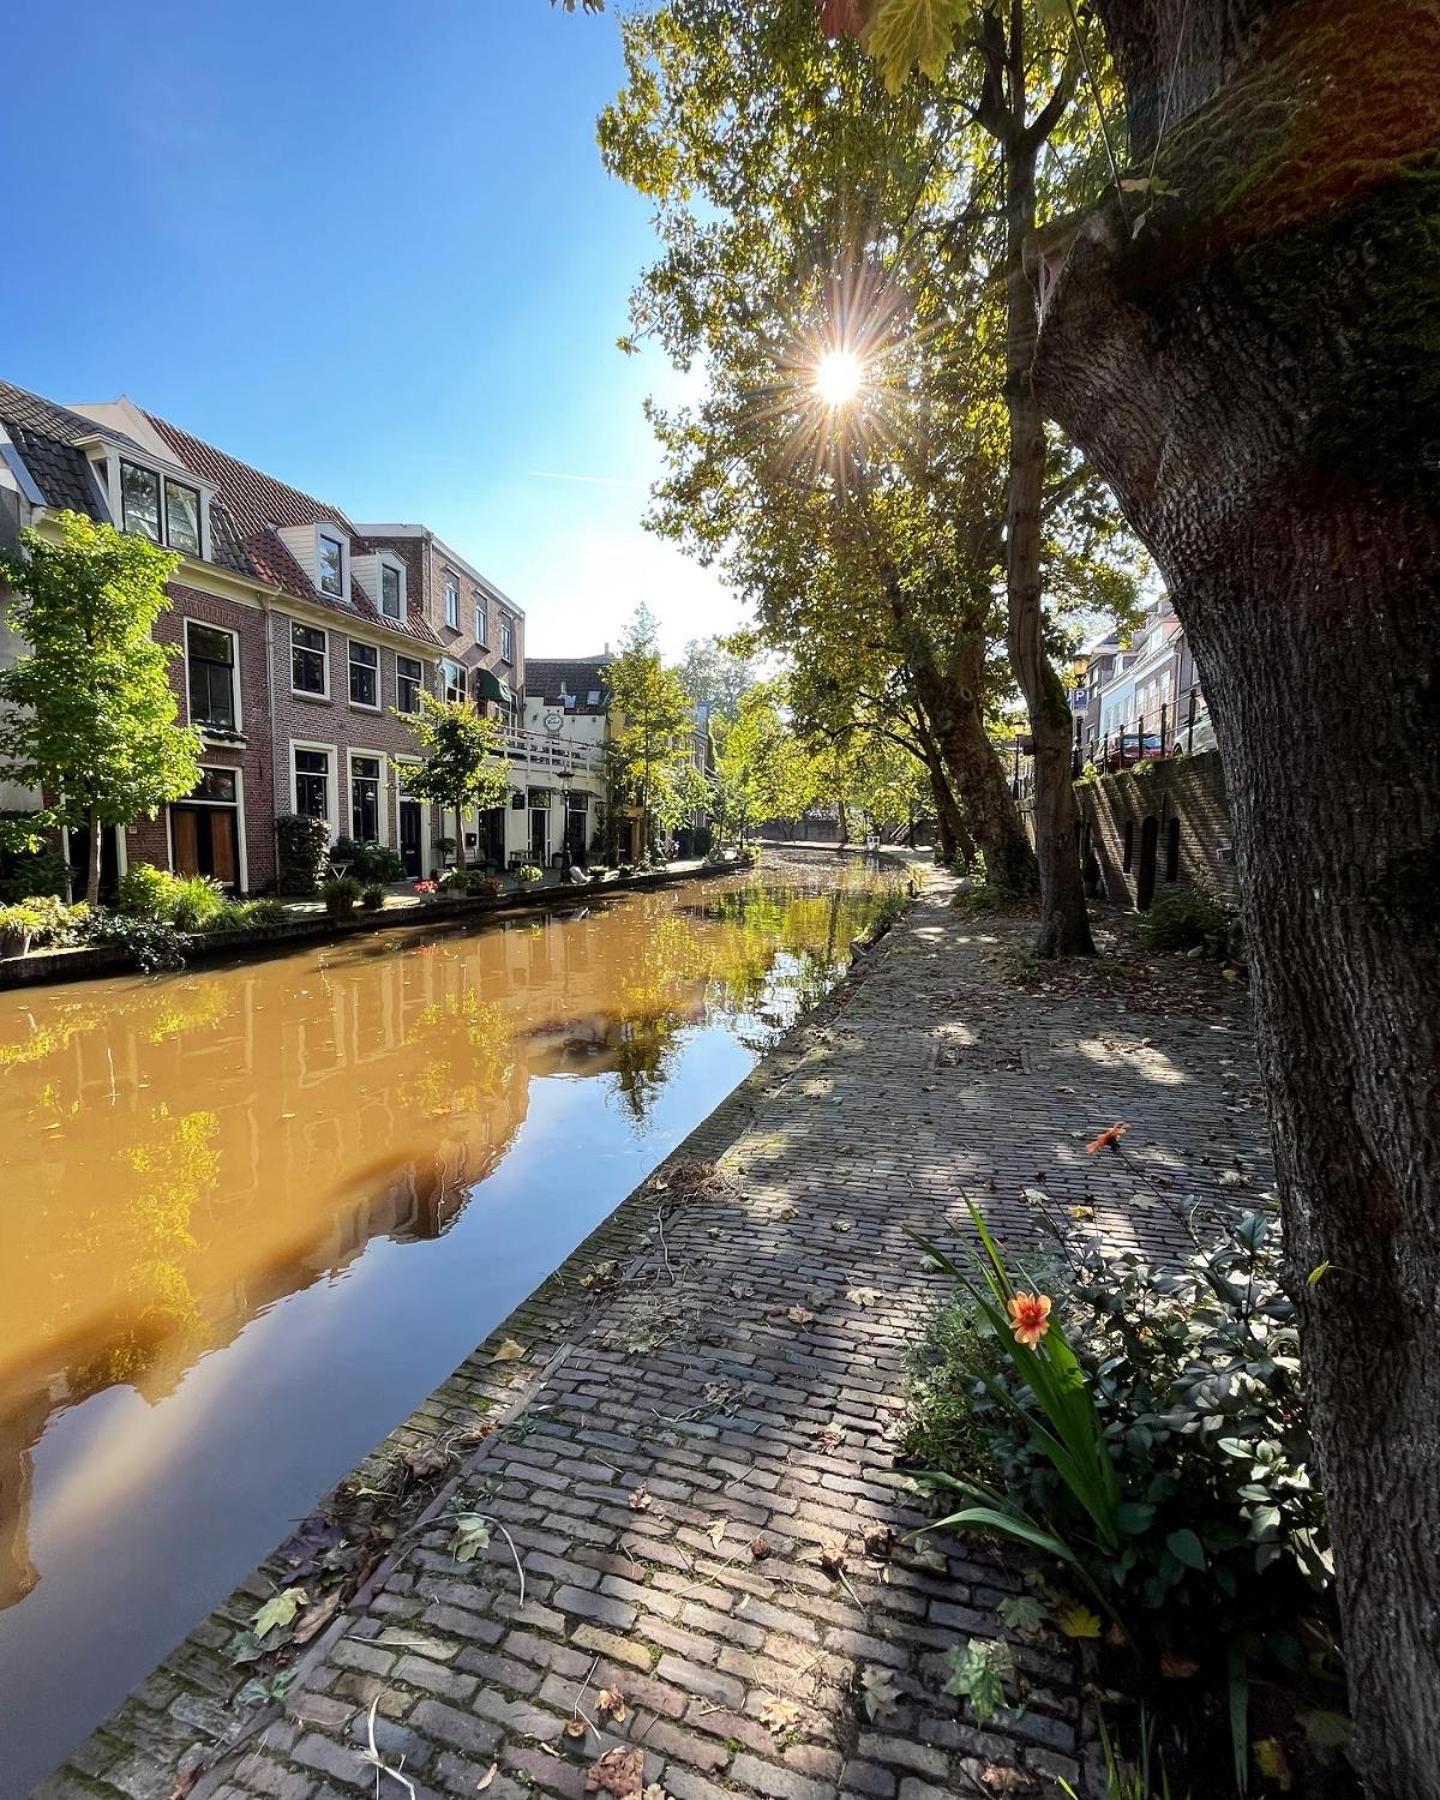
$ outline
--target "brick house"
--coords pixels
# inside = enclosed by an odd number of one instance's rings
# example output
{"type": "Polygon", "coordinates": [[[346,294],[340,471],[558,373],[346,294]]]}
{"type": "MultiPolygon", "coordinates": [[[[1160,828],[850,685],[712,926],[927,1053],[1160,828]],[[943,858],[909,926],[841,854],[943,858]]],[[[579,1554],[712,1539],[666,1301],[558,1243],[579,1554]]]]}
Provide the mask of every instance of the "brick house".
{"type": "MultiPolygon", "coordinates": [[[[134,860],[211,876],[240,892],[261,890],[275,878],[274,817],[298,810],[325,819],[331,833],[395,847],[412,876],[429,872],[444,860],[435,841],[444,834],[434,809],[404,795],[404,769],[418,757],[414,736],[398,713],[418,711],[420,690],[473,697],[517,728],[523,690],[523,612],[423,526],[356,527],[342,510],[277,480],[123,399],[65,408],[0,382],[0,531],[44,522],[57,509],[74,509],[166,544],[182,557],[156,635],[180,648],[172,671],[183,716],[204,733],[203,778],[195,794],[126,830],[107,833],[102,865],[111,881],[134,860]]],[[[496,863],[524,847],[524,828],[502,816],[487,834],[496,863]]],[[[82,866],[85,834],[68,833],[71,865],[82,866]]],[[[39,796],[0,793],[0,806],[34,806],[39,796]]],[[[466,830],[473,859],[485,823],[475,819],[466,830]]],[[[23,648],[5,640],[0,604],[0,657],[23,648]]]]}

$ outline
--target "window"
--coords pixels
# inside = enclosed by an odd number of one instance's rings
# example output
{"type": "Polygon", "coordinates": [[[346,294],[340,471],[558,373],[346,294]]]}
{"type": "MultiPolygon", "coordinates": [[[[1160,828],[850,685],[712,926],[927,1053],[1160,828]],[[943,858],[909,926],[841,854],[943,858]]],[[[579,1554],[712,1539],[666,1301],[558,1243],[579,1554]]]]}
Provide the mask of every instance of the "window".
{"type": "Polygon", "coordinates": [[[587,694],[587,706],[592,707],[598,707],[601,703],[601,694],[600,690],[590,690],[587,694]]]}
{"type": "Polygon", "coordinates": [[[355,755],[351,760],[352,835],[356,842],[371,843],[380,841],[380,792],[381,766],[379,757],[355,755]]]}
{"type": "Polygon", "coordinates": [[[397,672],[397,708],[400,712],[408,714],[418,713],[420,709],[420,694],[422,682],[422,666],[419,660],[397,654],[396,664],[397,672]]]}
{"type": "Polygon", "coordinates": [[[318,537],[318,586],[323,593],[336,597],[344,597],[344,586],[343,582],[344,564],[343,549],[339,540],[322,532],[318,537]]]}
{"type": "Polygon", "coordinates": [[[483,595],[477,589],[474,594],[474,636],[476,644],[482,648],[488,647],[487,622],[487,614],[483,595]]]}
{"type": "Polygon", "coordinates": [[[459,630],[459,585],[457,576],[447,574],[445,580],[445,625],[454,630],[459,630]]]}
{"type": "Polygon", "coordinates": [[[232,731],[237,727],[235,668],[235,637],[229,632],[186,621],[187,677],[190,721],[195,724],[212,726],[232,731]]]}
{"type": "Polygon", "coordinates": [[[458,663],[445,658],[441,665],[444,688],[444,697],[447,702],[464,702],[467,693],[465,669],[458,663]]]}
{"type": "Polygon", "coordinates": [[[328,667],[327,634],[322,630],[292,622],[292,688],[294,692],[324,697],[328,695],[328,667]]]}
{"type": "Polygon", "coordinates": [[[154,471],[122,461],[121,473],[122,523],[125,531],[144,536],[156,543],[162,542],[160,490],[160,479],[154,471]]]}
{"type": "Polygon", "coordinates": [[[510,616],[502,611],[499,616],[500,638],[500,658],[507,663],[514,663],[514,636],[513,621],[510,616]]]}
{"type": "Polygon", "coordinates": [[[353,705],[379,710],[379,697],[378,648],[351,640],[349,644],[349,700],[353,705]]]}
{"type": "Polygon", "coordinates": [[[234,770],[214,768],[202,768],[200,783],[189,798],[194,802],[207,802],[219,804],[235,804],[237,800],[237,778],[234,770]]]}
{"type": "Polygon", "coordinates": [[[297,812],[329,822],[329,755],[325,752],[297,748],[294,753],[295,761],[295,791],[297,812]]]}
{"type": "Polygon", "coordinates": [[[196,488],[167,477],[164,483],[166,530],[166,540],[170,547],[183,553],[198,557],[201,552],[200,519],[200,494],[196,488]]]}
{"type": "Polygon", "coordinates": [[[401,571],[393,565],[381,563],[381,610],[385,616],[397,620],[403,617],[403,603],[401,571]]]}

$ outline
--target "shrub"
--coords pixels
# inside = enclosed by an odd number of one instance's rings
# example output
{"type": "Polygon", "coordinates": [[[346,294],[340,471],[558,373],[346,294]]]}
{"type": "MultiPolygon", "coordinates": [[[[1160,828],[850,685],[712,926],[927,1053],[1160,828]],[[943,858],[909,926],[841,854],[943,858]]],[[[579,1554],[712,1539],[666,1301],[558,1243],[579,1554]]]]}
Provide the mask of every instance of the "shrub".
{"type": "Polygon", "coordinates": [[[984,1234],[983,1277],[972,1277],[927,1246],[956,1276],[958,1314],[931,1343],[952,1352],[945,1376],[919,1369],[911,1437],[916,1446],[959,1448],[937,1481],[980,1502],[946,1521],[1006,1532],[1056,1556],[1125,1633],[1148,1667],[1168,1649],[1222,1677],[1232,1650],[1254,1657],[1263,1645],[1284,1667],[1298,1667],[1330,1634],[1331,1560],[1301,1401],[1293,1302],[1284,1294],[1266,1220],[1251,1213],[1229,1234],[1176,1271],[1158,1271],[1137,1255],[1084,1247],[1054,1290],[1042,1334],[1031,1348],[1015,1340],[1012,1316],[1039,1280],[1016,1286],[994,1241],[984,1234]]]}
{"type": "MultiPolygon", "coordinates": [[[[65,859],[52,844],[33,850],[19,849],[0,852],[0,902],[15,902],[31,898],[50,896],[64,900],[70,892],[70,871],[65,859]]],[[[19,819],[35,816],[6,814],[0,817],[19,819]]]]}
{"type": "Polygon", "coordinates": [[[12,957],[24,955],[28,952],[35,933],[36,921],[34,913],[25,902],[0,907],[0,957],[12,957]]]}
{"type": "Polygon", "coordinates": [[[1160,898],[1140,917],[1139,934],[1144,949],[1156,954],[1178,952],[1205,945],[1206,941],[1222,937],[1228,927],[1228,916],[1224,908],[1210,895],[1192,888],[1185,888],[1160,898]]]}
{"type": "Polygon", "coordinates": [[[130,865],[117,886],[114,910],[128,917],[153,919],[170,917],[176,878],[167,871],[145,863],[130,865]]]}
{"type": "Polygon", "coordinates": [[[348,872],[363,882],[387,883],[402,880],[404,873],[403,864],[397,852],[379,843],[357,841],[347,837],[339,837],[330,852],[331,859],[349,862],[348,872]]]}
{"type": "Polygon", "coordinates": [[[311,897],[317,892],[330,845],[327,822],[300,814],[286,814],[277,818],[275,823],[278,860],[277,888],[280,893],[311,897]]]}
{"type": "Polygon", "coordinates": [[[103,911],[93,916],[89,935],[93,943],[117,946],[125,951],[143,972],[180,969],[185,965],[185,940],[168,921],[132,917],[103,911]]]}
{"type": "Polygon", "coordinates": [[[484,875],[472,881],[471,891],[479,897],[486,899],[495,899],[504,893],[504,881],[494,875],[484,875]]]}
{"type": "Polygon", "coordinates": [[[363,884],[360,896],[360,904],[363,910],[375,911],[383,908],[385,900],[385,886],[379,882],[369,882],[363,884]]]}
{"type": "Polygon", "coordinates": [[[168,914],[162,914],[182,932],[194,934],[215,928],[223,915],[227,902],[223,889],[209,878],[197,875],[186,877],[169,877],[173,884],[172,899],[168,914]]]}
{"type": "Polygon", "coordinates": [[[82,901],[72,905],[51,894],[35,896],[24,904],[32,920],[33,941],[55,948],[76,946],[88,940],[93,915],[88,904],[82,901]]]}
{"type": "Polygon", "coordinates": [[[203,928],[208,932],[247,931],[287,923],[291,916],[290,909],[274,898],[246,901],[227,901],[203,928]]]}
{"type": "Polygon", "coordinates": [[[441,890],[450,894],[467,894],[470,890],[470,873],[463,869],[453,869],[443,876],[439,884],[441,890]]]}
{"type": "Polygon", "coordinates": [[[329,879],[321,886],[321,894],[327,914],[333,918],[340,919],[350,917],[363,892],[361,884],[355,877],[348,875],[329,879]]]}
{"type": "Polygon", "coordinates": [[[517,872],[520,879],[527,883],[537,883],[543,879],[543,870],[535,865],[524,865],[517,872]]]}

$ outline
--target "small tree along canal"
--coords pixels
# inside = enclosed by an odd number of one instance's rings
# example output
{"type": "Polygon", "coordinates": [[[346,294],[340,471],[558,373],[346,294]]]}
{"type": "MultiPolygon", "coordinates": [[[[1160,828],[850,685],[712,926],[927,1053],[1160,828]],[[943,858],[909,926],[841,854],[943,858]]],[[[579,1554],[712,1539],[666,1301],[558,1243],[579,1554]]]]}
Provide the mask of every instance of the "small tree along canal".
{"type": "Polygon", "coordinates": [[[895,877],[819,859],[499,921],[379,934],[246,965],[0,996],[0,1137],[4,1141],[0,1330],[0,1794],[24,1794],[571,1251],[844,972],[851,940],[874,916],[895,877]]]}

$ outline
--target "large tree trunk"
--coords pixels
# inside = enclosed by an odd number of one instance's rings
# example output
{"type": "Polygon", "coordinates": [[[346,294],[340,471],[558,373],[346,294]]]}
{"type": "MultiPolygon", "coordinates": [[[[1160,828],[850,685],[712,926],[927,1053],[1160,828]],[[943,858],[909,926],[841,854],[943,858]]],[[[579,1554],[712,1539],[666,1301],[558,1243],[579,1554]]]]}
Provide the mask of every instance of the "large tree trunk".
{"type": "Polygon", "coordinates": [[[1211,700],[1231,803],[1257,1002],[1261,1057],[1279,1168],[1290,1287],[1299,1304],[1305,1376],[1334,1538],[1358,1766],[1369,1793],[1385,1800],[1440,1800],[1440,662],[1439,295],[1434,252],[1440,159],[1440,0],[1383,10],[1352,0],[1320,8],[1250,0],[1107,0],[1102,9],[1131,98],[1133,142],[1145,156],[1159,132],[1161,73],[1175,70],[1171,122],[1157,168],[1178,193],[1138,235],[1113,203],[1068,239],[1051,232],[1039,262],[1047,303],[1035,373],[1045,403],[1101,468],[1169,580],[1211,700]]]}
{"type": "Polygon", "coordinates": [[[1072,720],[1065,693],[1045,651],[1042,634],[1043,602],[1041,570],[1042,514],[1047,448],[1043,413],[1032,386],[1031,370],[1037,331],[1036,301],[1024,265],[1024,248],[1035,221],[1035,151],[1011,142],[1004,155],[1007,233],[1007,358],[1006,391],[1010,436],[1006,529],[1008,648],[1012,669],[1026,701],[1033,745],[1035,853],[1039,871],[1041,919],[1036,952],[1047,957],[1093,953],[1078,845],[1078,812],[1072,786],[1071,751],[1072,720]]]}

